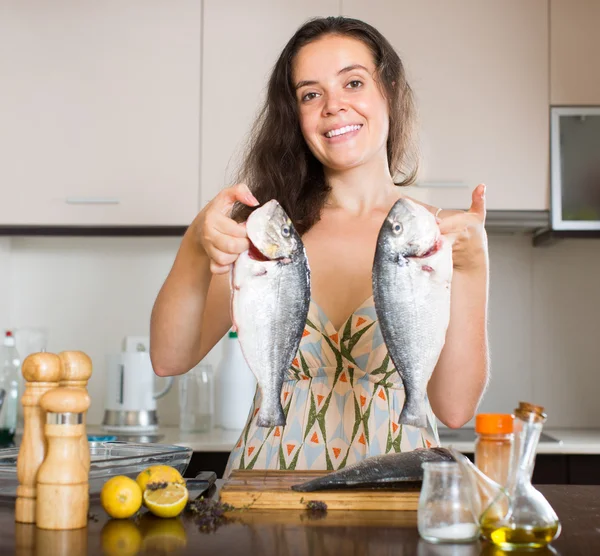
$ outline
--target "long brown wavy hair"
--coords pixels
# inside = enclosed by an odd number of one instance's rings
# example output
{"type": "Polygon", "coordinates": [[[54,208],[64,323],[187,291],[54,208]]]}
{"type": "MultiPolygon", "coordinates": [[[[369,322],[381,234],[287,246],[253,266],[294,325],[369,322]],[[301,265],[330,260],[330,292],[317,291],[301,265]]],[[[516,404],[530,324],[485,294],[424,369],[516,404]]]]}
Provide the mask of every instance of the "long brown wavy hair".
{"type": "MultiPolygon", "coordinates": [[[[417,171],[417,156],[412,134],[415,117],[415,110],[412,90],[407,82],[402,61],[389,42],[372,26],[362,21],[344,17],[325,17],[310,20],[300,27],[286,45],[275,64],[269,80],[265,102],[253,126],[246,148],[246,153],[238,173],[237,181],[246,183],[261,204],[275,198],[280,203],[301,235],[311,228],[318,220],[330,188],[326,182],[322,165],[311,152],[305,141],[300,128],[296,95],[292,81],[292,65],[295,57],[302,47],[327,35],[335,35],[349,37],[362,41],[372,52],[376,68],[376,78],[389,105],[389,130],[387,142],[387,157],[391,175],[398,178],[395,185],[408,185],[414,182],[417,171]]],[[[244,221],[253,209],[238,203],[234,208],[232,216],[236,221],[244,221]]]]}

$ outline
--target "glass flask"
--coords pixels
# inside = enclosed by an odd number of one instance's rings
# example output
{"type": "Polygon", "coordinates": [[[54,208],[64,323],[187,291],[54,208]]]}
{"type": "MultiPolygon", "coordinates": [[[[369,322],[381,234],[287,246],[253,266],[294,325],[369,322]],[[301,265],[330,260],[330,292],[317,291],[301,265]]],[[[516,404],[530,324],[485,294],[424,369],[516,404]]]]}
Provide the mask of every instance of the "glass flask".
{"type": "Polygon", "coordinates": [[[505,489],[489,478],[473,465],[466,457],[452,449],[450,450],[458,462],[464,474],[470,478],[471,490],[474,494],[474,506],[480,517],[479,522],[482,536],[503,550],[528,549],[545,547],[560,535],[561,527],[558,517],[547,500],[531,483],[537,447],[546,417],[542,407],[522,402],[515,411],[515,435],[509,476],[505,489]]]}
{"type": "Polygon", "coordinates": [[[425,540],[431,543],[463,543],[475,541],[479,536],[479,529],[477,518],[472,509],[472,496],[469,483],[461,472],[458,463],[450,461],[442,462],[424,462],[422,466],[424,473],[418,508],[418,528],[420,536],[425,540]]]}

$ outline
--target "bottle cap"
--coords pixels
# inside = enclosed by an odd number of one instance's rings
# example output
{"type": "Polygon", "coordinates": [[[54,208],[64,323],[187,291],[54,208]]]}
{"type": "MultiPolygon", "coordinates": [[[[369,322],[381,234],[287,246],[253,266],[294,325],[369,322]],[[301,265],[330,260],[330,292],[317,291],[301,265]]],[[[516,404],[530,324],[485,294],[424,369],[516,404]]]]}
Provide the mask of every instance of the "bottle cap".
{"type": "Polygon", "coordinates": [[[12,331],[8,330],[5,332],[4,345],[10,347],[16,346],[15,345],[15,339],[12,333],[12,331]]]}
{"type": "Polygon", "coordinates": [[[237,332],[235,331],[230,331],[228,335],[229,338],[237,338],[238,336],[237,332]]]}
{"type": "Polygon", "coordinates": [[[513,432],[514,415],[510,414],[476,414],[475,432],[479,434],[509,434],[513,432]]]}

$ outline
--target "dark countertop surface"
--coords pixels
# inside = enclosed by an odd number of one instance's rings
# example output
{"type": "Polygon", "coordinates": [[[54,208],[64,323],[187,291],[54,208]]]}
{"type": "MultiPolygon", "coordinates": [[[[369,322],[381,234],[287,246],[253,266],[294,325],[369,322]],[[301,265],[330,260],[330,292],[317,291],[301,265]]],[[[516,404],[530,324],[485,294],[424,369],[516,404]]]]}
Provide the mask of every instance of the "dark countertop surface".
{"type": "MultiPolygon", "coordinates": [[[[30,525],[16,524],[14,520],[14,502],[0,501],[0,554],[24,556],[70,556],[99,555],[122,556],[170,554],[211,555],[227,556],[236,554],[268,556],[365,556],[369,555],[386,556],[445,556],[514,555],[520,552],[507,553],[480,543],[465,545],[432,545],[420,539],[416,525],[416,512],[356,511],[330,511],[322,518],[313,518],[304,511],[270,511],[248,510],[234,512],[235,520],[219,527],[213,532],[202,532],[192,516],[186,514],[172,520],[163,520],[144,513],[138,519],[110,520],[96,500],[92,500],[90,508],[91,517],[86,528],[72,531],[45,531],[30,525]]],[[[561,520],[562,534],[552,545],[553,549],[526,553],[540,555],[585,556],[600,553],[600,486],[544,485],[537,487],[549,500],[561,520]]]]}

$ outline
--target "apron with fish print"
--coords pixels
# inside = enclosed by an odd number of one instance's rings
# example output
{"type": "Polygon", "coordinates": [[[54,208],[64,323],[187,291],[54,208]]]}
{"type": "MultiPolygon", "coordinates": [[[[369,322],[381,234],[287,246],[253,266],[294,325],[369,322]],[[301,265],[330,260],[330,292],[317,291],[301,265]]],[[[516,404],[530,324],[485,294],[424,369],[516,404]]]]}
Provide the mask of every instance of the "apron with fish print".
{"type": "Polygon", "coordinates": [[[336,470],[374,455],[440,446],[435,416],[426,398],[427,427],[421,428],[397,424],[404,402],[403,384],[387,352],[375,310],[374,300],[371,295],[348,319],[338,332],[315,302],[311,300],[307,322],[297,354],[283,384],[281,399],[286,417],[286,425],[266,428],[256,426],[256,419],[261,403],[261,394],[258,388],[244,429],[228,460],[224,478],[234,469],[310,470],[336,470]]]}

